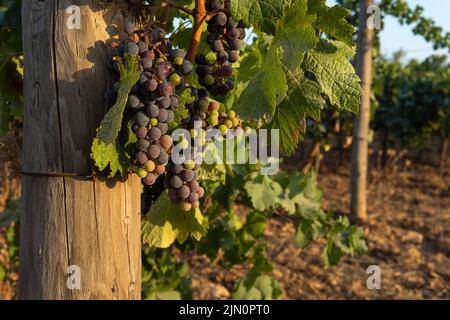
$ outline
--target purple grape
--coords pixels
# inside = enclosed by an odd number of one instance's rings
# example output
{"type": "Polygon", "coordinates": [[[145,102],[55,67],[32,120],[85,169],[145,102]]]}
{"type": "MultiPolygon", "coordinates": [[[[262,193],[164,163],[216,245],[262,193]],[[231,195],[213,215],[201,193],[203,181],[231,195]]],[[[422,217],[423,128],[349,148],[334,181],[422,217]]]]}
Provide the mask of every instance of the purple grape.
{"type": "Polygon", "coordinates": [[[148,129],[145,127],[141,127],[136,130],[136,135],[138,139],[142,139],[146,138],[148,133],[148,129]]]}
{"type": "Polygon", "coordinates": [[[131,42],[126,45],[125,50],[127,53],[133,56],[137,56],[139,53],[139,48],[135,43],[131,42]]]}
{"type": "Polygon", "coordinates": [[[191,170],[184,170],[181,175],[182,179],[187,182],[191,182],[194,178],[194,172],[191,170]]]}
{"type": "Polygon", "coordinates": [[[160,129],[156,127],[154,127],[150,130],[149,135],[150,139],[154,141],[158,141],[160,138],[162,134],[161,133],[160,129]]]}
{"type": "Polygon", "coordinates": [[[175,90],[174,85],[170,82],[165,82],[159,86],[159,94],[162,96],[167,96],[167,97],[173,94],[175,90]]]}
{"type": "Polygon", "coordinates": [[[149,118],[146,114],[142,112],[138,112],[135,116],[134,121],[141,127],[146,127],[149,123],[150,119],[149,118]]]}
{"type": "Polygon", "coordinates": [[[138,139],[137,144],[136,142],[136,147],[139,151],[146,152],[147,150],[150,146],[150,142],[148,140],[144,139],[138,139]]]}
{"type": "Polygon", "coordinates": [[[168,131],[168,124],[166,123],[160,123],[162,122],[158,123],[157,128],[160,129],[162,135],[165,135],[168,131]]]}
{"type": "Polygon", "coordinates": [[[160,112],[160,109],[155,104],[151,104],[146,108],[146,112],[149,117],[153,118],[157,118],[160,112]]]}
{"type": "Polygon", "coordinates": [[[158,163],[165,166],[166,165],[168,164],[169,158],[168,154],[166,152],[162,151],[161,152],[158,158],[157,159],[158,163]]]}
{"type": "Polygon", "coordinates": [[[194,203],[198,201],[199,199],[199,195],[197,193],[193,192],[191,192],[191,193],[188,198],[188,199],[190,203],[194,203]]]}
{"type": "Polygon", "coordinates": [[[157,145],[154,144],[150,146],[147,152],[147,155],[152,159],[157,159],[159,156],[161,152],[161,148],[157,145]]]}
{"type": "Polygon", "coordinates": [[[140,151],[136,154],[136,159],[137,161],[140,165],[144,165],[148,160],[148,158],[145,152],[141,151],[140,151]]]}
{"type": "Polygon", "coordinates": [[[178,195],[182,200],[187,199],[190,195],[190,191],[189,187],[188,187],[184,185],[185,186],[181,186],[178,190],[178,195]]]}
{"type": "Polygon", "coordinates": [[[140,104],[140,100],[137,96],[133,95],[130,95],[128,98],[128,103],[127,103],[129,107],[134,109],[138,107],[140,104]]]}
{"type": "Polygon", "coordinates": [[[134,32],[135,28],[135,27],[134,23],[133,23],[129,21],[125,21],[124,26],[124,31],[128,34],[130,34],[134,32]]]}
{"type": "Polygon", "coordinates": [[[158,82],[154,79],[150,79],[146,84],[146,88],[151,92],[155,91],[156,90],[158,86],[158,82]]]}
{"type": "Polygon", "coordinates": [[[168,111],[164,109],[160,109],[160,112],[158,118],[157,118],[159,122],[166,122],[168,118],[168,111]]]}
{"type": "Polygon", "coordinates": [[[175,189],[178,189],[182,187],[183,183],[180,177],[176,176],[173,176],[170,181],[171,186],[175,189]]]}
{"type": "Polygon", "coordinates": [[[156,29],[153,29],[150,35],[152,42],[156,43],[161,42],[164,40],[165,36],[165,32],[164,30],[159,28],[154,28],[156,29]]]}

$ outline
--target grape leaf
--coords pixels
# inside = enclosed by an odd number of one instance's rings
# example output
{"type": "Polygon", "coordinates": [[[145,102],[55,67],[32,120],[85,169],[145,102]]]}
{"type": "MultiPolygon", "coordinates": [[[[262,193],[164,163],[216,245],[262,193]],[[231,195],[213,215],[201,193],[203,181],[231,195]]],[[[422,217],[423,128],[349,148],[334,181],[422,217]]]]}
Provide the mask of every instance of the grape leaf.
{"type": "Polygon", "coordinates": [[[343,42],[352,47],[354,46],[353,35],[355,33],[355,29],[345,18],[349,17],[350,11],[339,5],[336,5],[332,7],[328,7],[325,0],[308,0],[308,12],[317,16],[317,19],[314,25],[318,29],[332,37],[343,42]]]}
{"type": "Polygon", "coordinates": [[[244,188],[250,198],[254,208],[260,211],[265,211],[273,209],[277,207],[280,203],[280,196],[282,193],[282,189],[280,185],[276,182],[271,179],[267,176],[257,175],[253,175],[253,179],[250,180],[245,183],[244,188]]]}
{"type": "MultiPolygon", "coordinates": [[[[286,96],[288,88],[286,81],[286,71],[283,65],[290,69],[297,69],[301,63],[306,52],[314,48],[319,41],[312,25],[314,18],[313,16],[307,16],[306,0],[297,0],[288,10],[284,19],[280,22],[279,31],[272,43],[261,69],[250,81],[247,87],[242,94],[238,101],[237,108],[238,113],[245,119],[250,120],[257,120],[264,119],[270,122],[277,109],[277,106],[281,103],[286,96]]],[[[291,121],[296,122],[295,128],[299,126],[302,122],[302,116],[297,116],[291,121]]],[[[295,145],[298,142],[298,135],[295,131],[299,130],[291,130],[286,137],[290,134],[294,134],[295,145]]],[[[284,110],[285,114],[290,113],[290,115],[302,113],[295,110],[284,110]]]]}
{"type": "Polygon", "coordinates": [[[271,277],[267,275],[260,275],[256,280],[254,286],[246,288],[244,281],[240,281],[237,285],[236,289],[232,292],[232,300],[265,300],[280,299],[282,291],[277,281],[271,277]]]}
{"type": "MultiPolygon", "coordinates": [[[[140,74],[137,58],[125,53],[125,58],[127,67],[125,67],[123,62],[119,60],[120,82],[117,101],[114,106],[108,111],[100,125],[97,135],[92,144],[91,149],[91,157],[94,161],[95,165],[103,172],[109,164],[110,176],[114,176],[118,171],[123,176],[130,167],[128,155],[122,145],[127,145],[118,142],[118,137],[121,130],[124,111],[127,103],[129,93],[132,87],[138,81],[140,74]]],[[[127,130],[130,129],[128,124],[127,130]]]]}
{"type": "Polygon", "coordinates": [[[288,186],[285,188],[281,197],[281,206],[290,214],[298,214],[305,218],[309,218],[320,210],[322,195],[322,190],[318,187],[315,175],[311,173],[305,175],[303,172],[295,172],[290,177],[288,186]]]}
{"type": "Polygon", "coordinates": [[[301,68],[291,71],[287,66],[283,65],[283,69],[285,70],[289,89],[286,97],[277,109],[270,125],[271,129],[280,129],[280,148],[282,152],[289,155],[295,152],[302,133],[304,133],[306,128],[305,116],[307,115],[318,121],[320,117],[321,110],[325,107],[326,103],[321,94],[321,88],[317,83],[306,78],[304,72],[301,68]]]}
{"type": "Polygon", "coordinates": [[[151,247],[164,248],[170,247],[177,239],[181,243],[185,242],[190,235],[198,241],[207,234],[208,220],[201,213],[199,209],[192,210],[186,213],[176,206],[169,200],[168,193],[164,192],[157,201],[153,204],[143,222],[142,230],[143,238],[143,242],[147,244],[151,247]]]}
{"type": "Polygon", "coordinates": [[[129,157],[126,152],[120,144],[116,142],[107,145],[107,144],[100,142],[98,138],[95,138],[92,145],[91,150],[91,158],[95,160],[95,164],[99,169],[101,171],[105,170],[109,166],[110,173],[108,174],[112,177],[115,176],[119,171],[122,177],[126,174],[130,166],[129,157]]]}
{"type": "Polygon", "coordinates": [[[226,181],[227,170],[226,165],[222,164],[214,164],[210,165],[205,163],[203,163],[198,173],[198,179],[201,181],[215,181],[224,184],[226,181]]]}
{"type": "Polygon", "coordinates": [[[340,110],[347,110],[355,113],[359,112],[360,99],[362,94],[359,77],[355,74],[354,69],[348,59],[354,55],[354,50],[350,48],[343,43],[338,41],[331,41],[322,39],[319,43],[315,50],[312,50],[306,53],[302,66],[304,70],[312,73],[321,87],[324,94],[326,94],[332,105],[340,110]]]}
{"type": "Polygon", "coordinates": [[[262,69],[251,79],[239,98],[236,108],[236,112],[244,119],[249,120],[258,121],[262,119],[270,120],[274,113],[278,104],[284,99],[287,91],[286,77],[282,68],[281,65],[277,48],[272,47],[269,51],[262,69]]]}
{"type": "Polygon", "coordinates": [[[137,82],[140,76],[140,70],[137,58],[126,53],[125,56],[126,68],[121,60],[118,65],[120,73],[120,83],[118,91],[118,97],[115,104],[107,113],[102,121],[98,130],[97,136],[99,141],[107,145],[114,143],[116,140],[121,129],[123,114],[128,100],[128,96],[132,88],[137,82]]]}
{"type": "Polygon", "coordinates": [[[299,66],[303,59],[305,52],[315,48],[319,40],[312,25],[316,17],[307,14],[307,0],[296,0],[288,9],[284,18],[280,23],[274,42],[276,47],[281,47],[282,51],[281,57],[284,64],[291,68],[295,69],[299,66]]]}
{"type": "Polygon", "coordinates": [[[278,21],[282,19],[286,8],[292,0],[234,0],[229,3],[231,3],[231,14],[236,21],[243,20],[246,24],[266,33],[274,35],[276,32],[278,21]]]}

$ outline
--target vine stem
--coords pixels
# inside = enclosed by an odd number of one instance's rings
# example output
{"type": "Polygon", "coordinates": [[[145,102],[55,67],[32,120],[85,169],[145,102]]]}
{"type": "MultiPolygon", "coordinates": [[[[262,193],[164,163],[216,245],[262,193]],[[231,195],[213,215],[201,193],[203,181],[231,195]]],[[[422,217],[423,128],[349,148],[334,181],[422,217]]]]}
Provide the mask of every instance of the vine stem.
{"type": "Polygon", "coordinates": [[[162,10],[163,12],[161,20],[161,25],[164,30],[166,30],[167,23],[169,12],[170,6],[168,1],[164,1],[161,6],[162,6],[162,10]]]}
{"type": "Polygon", "coordinates": [[[205,0],[196,0],[195,12],[194,19],[194,28],[189,48],[186,57],[190,62],[194,63],[195,57],[197,53],[199,46],[203,30],[203,24],[207,17],[208,17],[205,4],[205,0]]]}

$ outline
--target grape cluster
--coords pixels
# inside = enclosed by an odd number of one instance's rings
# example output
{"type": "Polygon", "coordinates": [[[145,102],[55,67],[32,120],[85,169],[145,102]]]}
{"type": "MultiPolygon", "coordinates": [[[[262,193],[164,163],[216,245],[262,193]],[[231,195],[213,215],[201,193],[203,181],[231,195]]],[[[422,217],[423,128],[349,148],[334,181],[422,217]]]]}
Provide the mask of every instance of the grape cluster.
{"type": "Polygon", "coordinates": [[[126,22],[124,28],[128,39],[122,43],[115,43],[112,64],[116,70],[118,61],[123,58],[125,53],[139,57],[142,72],[139,80],[132,89],[128,98],[127,107],[133,115],[133,123],[132,128],[137,140],[131,151],[131,162],[136,168],[135,172],[142,178],[145,185],[150,186],[155,184],[159,176],[165,174],[173,144],[172,138],[169,134],[169,125],[175,118],[175,110],[180,106],[180,98],[175,92],[184,88],[184,77],[193,71],[193,65],[185,58],[185,53],[179,49],[174,49],[166,38],[165,32],[159,28],[155,28],[150,31],[136,30],[134,23],[126,22]]]}
{"type": "Polygon", "coordinates": [[[181,164],[171,164],[166,179],[166,186],[169,190],[169,197],[172,203],[179,205],[183,211],[189,211],[193,209],[199,208],[200,204],[199,200],[203,197],[205,192],[198,182],[198,170],[200,169],[200,165],[196,164],[194,160],[188,160],[181,164]]]}
{"type": "Polygon", "coordinates": [[[238,136],[243,134],[244,132],[242,128],[241,120],[237,114],[232,110],[227,112],[221,110],[220,103],[214,100],[210,100],[208,92],[202,88],[198,92],[198,99],[195,104],[191,108],[191,122],[202,121],[202,129],[206,130],[214,129],[218,129],[224,137],[228,137],[232,135],[238,136]]]}
{"type": "Polygon", "coordinates": [[[214,96],[225,96],[233,89],[235,85],[232,79],[233,73],[233,69],[232,64],[239,61],[240,54],[240,50],[243,46],[243,41],[246,36],[244,25],[242,21],[235,23],[228,12],[227,3],[223,4],[220,0],[211,0],[206,2],[207,10],[216,13],[208,22],[208,32],[206,40],[209,45],[212,52],[206,55],[198,54],[195,59],[197,66],[196,71],[200,84],[204,87],[214,96]]]}

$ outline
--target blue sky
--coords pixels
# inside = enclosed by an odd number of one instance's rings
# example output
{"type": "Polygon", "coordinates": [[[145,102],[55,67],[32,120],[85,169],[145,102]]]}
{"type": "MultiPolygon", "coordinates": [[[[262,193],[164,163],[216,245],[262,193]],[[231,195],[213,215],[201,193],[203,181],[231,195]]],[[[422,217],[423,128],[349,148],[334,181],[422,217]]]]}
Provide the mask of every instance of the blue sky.
{"type": "MultiPolygon", "coordinates": [[[[412,58],[423,59],[434,53],[432,45],[428,44],[422,37],[416,36],[411,32],[412,28],[408,26],[401,26],[395,18],[388,16],[384,20],[385,26],[381,34],[382,52],[383,54],[390,55],[401,48],[407,52],[407,58],[412,58]]],[[[427,17],[433,18],[438,26],[441,26],[446,32],[450,32],[450,0],[407,0],[408,4],[412,7],[419,5],[425,8],[424,15],[427,17]]],[[[449,54],[449,50],[441,50],[435,53],[445,54],[449,54]]],[[[330,5],[335,3],[334,0],[327,0],[330,5]]]]}

